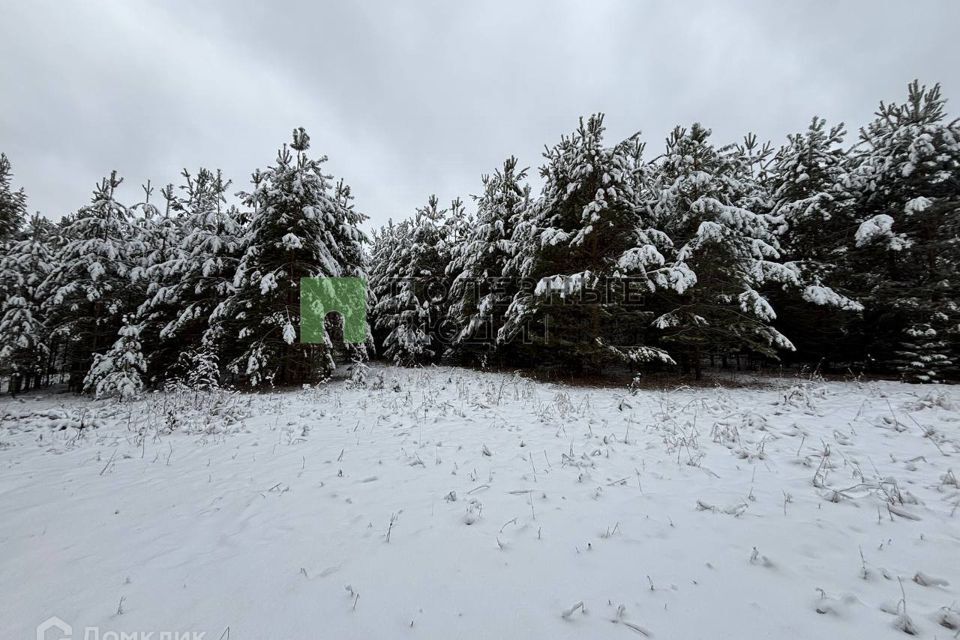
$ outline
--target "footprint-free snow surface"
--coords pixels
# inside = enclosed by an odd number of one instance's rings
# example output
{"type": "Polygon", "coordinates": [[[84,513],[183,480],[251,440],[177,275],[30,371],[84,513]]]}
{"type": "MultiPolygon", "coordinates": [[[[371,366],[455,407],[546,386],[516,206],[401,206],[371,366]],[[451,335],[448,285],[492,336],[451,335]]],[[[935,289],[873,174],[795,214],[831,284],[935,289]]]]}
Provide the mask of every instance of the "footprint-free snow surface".
{"type": "Polygon", "coordinates": [[[0,400],[0,639],[35,638],[37,625],[54,615],[72,626],[74,638],[201,633],[206,640],[332,638],[852,638],[955,637],[960,622],[960,409],[951,387],[781,379],[746,388],[598,389],[542,384],[514,376],[449,369],[410,370],[374,368],[364,389],[337,382],[316,388],[267,394],[173,390],[127,404],[48,394],[0,400]]]}

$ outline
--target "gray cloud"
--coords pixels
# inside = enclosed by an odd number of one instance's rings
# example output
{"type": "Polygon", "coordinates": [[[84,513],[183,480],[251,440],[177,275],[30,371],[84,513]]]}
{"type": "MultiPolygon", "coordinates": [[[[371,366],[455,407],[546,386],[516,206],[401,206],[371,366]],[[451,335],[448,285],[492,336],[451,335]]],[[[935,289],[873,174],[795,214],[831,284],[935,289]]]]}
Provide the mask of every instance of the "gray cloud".
{"type": "Polygon", "coordinates": [[[221,167],[239,189],[246,188],[251,170],[268,165],[295,125],[307,127],[316,151],[330,155],[329,170],[352,183],[359,207],[377,223],[408,215],[434,191],[444,199],[476,193],[481,176],[511,154],[535,168],[544,147],[575,127],[577,116],[606,111],[610,140],[641,130],[654,154],[673,125],[700,121],[713,128],[718,141],[735,141],[750,129],[778,144],[789,131],[801,130],[813,114],[847,122],[852,132],[870,117],[879,100],[902,99],[907,81],[942,82],[948,99],[960,92],[960,46],[952,32],[960,21],[960,4],[950,1],[913,3],[875,2],[726,3],[696,2],[367,2],[345,3],[240,1],[215,3],[106,0],[66,3],[47,0],[4,2],[0,24],[0,84],[0,147],[14,162],[15,182],[27,188],[30,206],[55,219],[85,203],[95,181],[115,167],[127,178],[123,197],[132,202],[140,197],[139,182],[176,182],[181,167],[221,167]]]}

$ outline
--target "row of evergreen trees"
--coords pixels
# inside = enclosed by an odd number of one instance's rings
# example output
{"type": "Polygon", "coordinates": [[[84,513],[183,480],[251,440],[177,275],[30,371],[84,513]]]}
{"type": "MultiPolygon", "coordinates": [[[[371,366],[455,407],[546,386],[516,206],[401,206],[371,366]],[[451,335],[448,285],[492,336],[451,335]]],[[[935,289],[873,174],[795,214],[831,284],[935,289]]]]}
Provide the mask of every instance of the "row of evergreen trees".
{"type": "Polygon", "coordinates": [[[853,146],[845,146],[845,128],[817,118],[776,151],[749,135],[740,144],[716,146],[702,125],[673,130],[662,153],[648,160],[638,135],[608,146],[601,114],[590,118],[544,153],[542,194],[534,197],[514,157],[484,180],[475,215],[464,216],[459,201],[442,211],[433,197],[412,219],[389,225],[374,235],[371,280],[377,301],[375,334],[387,357],[404,364],[434,362],[445,356],[479,362],[493,358],[500,364],[599,369],[613,361],[648,367],[678,366],[699,376],[704,363],[749,354],[876,373],[897,373],[907,380],[925,382],[957,378],[960,361],[960,126],[947,118],[939,86],[927,89],[914,81],[905,104],[883,104],[853,146]]]}
{"type": "Polygon", "coordinates": [[[310,156],[308,135],[299,128],[269,169],[253,173],[250,190],[240,193],[240,206],[228,205],[230,182],[214,171],[183,172],[180,188],[145,186],[142,202],[127,207],[117,199],[121,179],[113,174],[96,187],[91,203],[54,224],[38,215],[26,220],[26,196],[11,186],[10,162],[0,158],[0,372],[14,392],[46,384],[62,373],[76,391],[129,395],[172,378],[211,385],[223,379],[247,385],[304,383],[323,379],[340,360],[359,361],[374,353],[404,366],[446,361],[597,370],[614,363],[650,368],[679,368],[699,375],[704,362],[748,355],[891,373],[919,382],[956,378],[960,359],[960,314],[956,284],[960,251],[960,124],[947,118],[940,90],[912,84],[905,104],[883,104],[853,146],[845,146],[844,129],[818,118],[776,151],[749,134],[741,144],[717,146],[700,124],[673,130],[662,153],[649,159],[638,134],[610,146],[604,139],[603,115],[592,116],[544,153],[542,193],[534,195],[515,157],[487,177],[470,213],[459,199],[444,209],[434,196],[413,217],[375,230],[369,243],[348,186],[323,172],[324,157],[310,156]],[[368,277],[371,337],[365,346],[344,347],[336,317],[329,317],[324,344],[300,344],[299,284],[305,276],[368,277]]]}
{"type": "Polygon", "coordinates": [[[177,378],[201,385],[218,384],[222,375],[253,386],[268,382],[288,384],[319,379],[333,368],[331,344],[301,344],[298,340],[300,278],[314,276],[365,277],[364,234],[358,229],[365,217],[354,209],[350,187],[323,172],[324,157],[310,157],[307,132],[297,129],[290,145],[282,147],[273,166],[253,174],[251,191],[240,193],[242,208],[226,205],[230,184],[220,173],[201,168],[195,175],[185,171],[180,189],[169,185],[160,190],[161,205],[156,207],[153,187],[146,185],[143,202],[127,207],[116,198],[122,180],[114,173],[95,188],[91,203],[55,225],[37,215],[24,225],[25,196],[10,187],[10,166],[5,157],[0,168],[0,218],[8,231],[0,262],[0,373],[7,376],[12,393],[48,383],[54,373],[66,373],[71,389],[126,396],[137,394],[145,385],[177,378]]]}

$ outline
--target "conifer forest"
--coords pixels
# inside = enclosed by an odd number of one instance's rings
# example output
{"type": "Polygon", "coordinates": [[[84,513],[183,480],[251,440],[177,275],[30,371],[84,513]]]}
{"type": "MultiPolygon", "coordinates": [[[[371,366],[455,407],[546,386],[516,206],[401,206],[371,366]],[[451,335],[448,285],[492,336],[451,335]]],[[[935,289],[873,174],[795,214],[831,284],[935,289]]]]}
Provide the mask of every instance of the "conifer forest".
{"type": "Polygon", "coordinates": [[[341,366],[362,371],[372,358],[408,367],[443,363],[488,368],[545,370],[555,375],[627,371],[689,373],[699,380],[704,370],[807,367],[825,373],[890,377],[917,383],[956,381],[960,367],[960,122],[950,115],[939,85],[913,81],[898,99],[880,102],[874,119],[849,134],[847,126],[814,115],[805,128],[774,144],[748,133],[739,141],[714,140],[707,125],[678,125],[664,142],[605,138],[605,114],[586,115],[545,149],[538,170],[544,186],[535,192],[529,184],[530,169],[511,156],[477,179],[476,193],[445,203],[426,193],[423,207],[369,230],[345,177],[332,176],[302,127],[243,185],[213,168],[184,169],[175,182],[132,187],[116,169],[92,187],[90,199],[56,221],[29,212],[28,194],[16,186],[12,158],[0,160],[0,370],[12,394],[65,381],[73,391],[126,396],[190,376],[246,388],[317,383],[341,366]],[[325,344],[300,344],[300,280],[304,277],[361,277],[368,285],[368,339],[361,345],[338,343],[337,314],[330,314],[325,344]]]}
{"type": "Polygon", "coordinates": [[[960,38],[960,2],[946,0],[770,3],[762,0],[478,0],[469,3],[210,0],[0,0],[0,413],[0,640],[431,640],[960,639],[960,38]]]}

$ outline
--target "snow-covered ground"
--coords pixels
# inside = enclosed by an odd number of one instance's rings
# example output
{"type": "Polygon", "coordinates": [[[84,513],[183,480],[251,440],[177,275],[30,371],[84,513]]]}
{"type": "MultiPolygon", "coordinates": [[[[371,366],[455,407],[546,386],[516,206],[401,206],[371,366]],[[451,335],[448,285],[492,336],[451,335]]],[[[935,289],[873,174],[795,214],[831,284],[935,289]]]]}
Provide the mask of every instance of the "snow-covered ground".
{"type": "Polygon", "coordinates": [[[954,388],[877,383],[772,380],[762,388],[642,390],[575,388],[533,382],[514,376],[442,368],[425,370],[373,369],[366,390],[338,382],[312,389],[271,394],[154,394],[128,405],[52,394],[0,400],[0,639],[34,638],[36,625],[54,614],[73,626],[74,639],[89,633],[204,633],[206,639],[339,638],[731,638],[898,638],[906,625],[923,637],[952,638],[960,621],[960,403],[954,388]],[[383,389],[369,388],[382,375],[383,389]]]}

